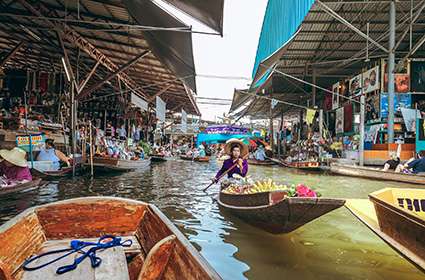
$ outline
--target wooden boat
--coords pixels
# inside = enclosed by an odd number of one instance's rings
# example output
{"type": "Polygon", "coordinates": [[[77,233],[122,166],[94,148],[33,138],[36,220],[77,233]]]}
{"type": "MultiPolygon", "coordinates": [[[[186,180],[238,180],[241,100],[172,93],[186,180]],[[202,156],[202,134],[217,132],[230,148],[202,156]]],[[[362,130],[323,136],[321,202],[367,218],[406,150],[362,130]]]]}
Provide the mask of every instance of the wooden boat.
{"type": "Polygon", "coordinates": [[[71,167],[66,167],[56,171],[42,171],[35,169],[36,168],[31,169],[31,173],[36,176],[41,178],[50,179],[56,179],[64,177],[71,176],[73,172],[73,168],[71,167]]]}
{"type": "Polygon", "coordinates": [[[269,160],[259,161],[255,159],[248,159],[247,161],[249,165],[267,166],[271,166],[277,164],[274,162],[269,160]]]}
{"type": "Polygon", "coordinates": [[[306,171],[320,171],[322,170],[320,162],[315,161],[311,161],[307,162],[308,161],[292,162],[288,162],[282,161],[282,165],[289,168],[293,168],[306,171]]]}
{"type": "Polygon", "coordinates": [[[351,165],[331,164],[330,170],[332,173],[346,176],[359,177],[370,179],[385,180],[392,181],[409,183],[414,184],[425,184],[425,176],[423,175],[412,174],[396,173],[393,171],[386,171],[365,167],[351,165]]]}
{"type": "Polygon", "coordinates": [[[347,200],[346,207],[361,221],[383,240],[410,261],[421,269],[425,271],[425,189],[406,189],[387,188],[370,194],[368,199],[353,199],[347,200]]]}
{"type": "Polygon", "coordinates": [[[194,161],[201,162],[209,162],[210,158],[207,156],[205,157],[198,157],[194,159],[194,161]]]}
{"type": "Polygon", "coordinates": [[[195,159],[192,158],[192,156],[180,155],[180,159],[185,160],[191,161],[195,159]]]}
{"type": "Polygon", "coordinates": [[[180,159],[185,160],[191,161],[204,162],[209,162],[209,158],[210,159],[208,156],[204,157],[201,157],[193,158],[190,156],[181,155],[180,158],[180,159]]]}
{"type": "Polygon", "coordinates": [[[25,190],[36,189],[41,186],[41,179],[39,178],[35,178],[30,182],[19,184],[15,186],[11,187],[0,187],[0,196],[1,196],[12,193],[23,191],[25,190]]]}
{"type": "MultiPolygon", "coordinates": [[[[142,279],[146,280],[157,279],[222,279],[218,275],[185,237],[158,208],[153,205],[133,200],[111,197],[85,197],[57,202],[28,209],[0,227],[0,279],[105,279],[142,279]],[[102,259],[100,266],[92,269],[89,259],[85,259],[73,270],[59,276],[55,273],[57,268],[64,265],[69,265],[74,262],[74,258],[81,255],[72,254],[56,262],[34,271],[26,271],[22,269],[23,261],[31,256],[54,250],[69,248],[71,240],[76,239],[84,241],[96,241],[103,235],[121,236],[122,241],[131,240],[132,244],[128,247],[119,246],[97,251],[96,256],[102,259]]],[[[64,253],[44,256],[30,264],[31,268],[56,258],[64,253]]]]}
{"type": "MultiPolygon", "coordinates": [[[[93,157],[93,164],[95,171],[112,172],[125,172],[148,167],[150,164],[150,159],[138,160],[124,160],[115,158],[105,157],[93,157]]],[[[90,164],[85,164],[88,165],[90,164]]]]}
{"type": "Polygon", "coordinates": [[[150,156],[151,162],[163,162],[167,161],[167,157],[166,159],[164,155],[157,154],[153,154],[151,155],[150,156]]]}
{"type": "Polygon", "coordinates": [[[219,206],[248,223],[272,233],[288,233],[317,218],[327,213],[344,205],[345,200],[339,199],[315,198],[309,198],[287,197],[285,191],[275,191],[271,192],[266,192],[251,194],[228,194],[221,192],[217,199],[219,206]]]}

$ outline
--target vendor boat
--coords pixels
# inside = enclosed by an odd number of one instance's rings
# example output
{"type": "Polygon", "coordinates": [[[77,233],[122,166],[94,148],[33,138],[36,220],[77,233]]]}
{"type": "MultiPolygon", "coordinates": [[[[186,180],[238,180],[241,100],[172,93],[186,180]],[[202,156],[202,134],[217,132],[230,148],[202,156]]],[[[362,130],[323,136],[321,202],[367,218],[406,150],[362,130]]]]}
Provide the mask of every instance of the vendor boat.
{"type": "Polygon", "coordinates": [[[344,205],[345,200],[341,199],[318,198],[296,197],[288,197],[286,191],[273,191],[271,192],[264,192],[249,194],[231,194],[220,192],[217,201],[221,208],[238,217],[248,223],[252,225],[274,234],[284,233],[288,233],[323,215],[344,205]]]}
{"type": "Polygon", "coordinates": [[[347,200],[346,207],[362,222],[384,241],[419,268],[425,271],[425,189],[406,189],[386,188],[369,195],[369,200],[365,199],[351,199],[347,200]]]}
{"type": "Polygon", "coordinates": [[[181,155],[180,154],[180,159],[185,160],[191,161],[195,159],[191,156],[181,155]]]}
{"type": "MultiPolygon", "coordinates": [[[[43,181],[39,178],[36,178],[32,180],[32,181],[15,185],[16,186],[6,187],[0,187],[0,196],[27,190],[36,189],[40,187],[42,182],[43,181]]],[[[0,276],[0,278],[1,280],[2,278],[0,276]]]]}
{"type": "Polygon", "coordinates": [[[73,172],[73,168],[71,167],[65,167],[61,169],[56,171],[43,171],[35,169],[36,168],[31,169],[31,172],[34,176],[46,179],[59,179],[59,178],[71,176],[73,172]]]}
{"type": "Polygon", "coordinates": [[[167,159],[164,155],[158,154],[151,154],[150,156],[151,162],[163,162],[167,161],[167,159]]]}
{"type": "MultiPolygon", "coordinates": [[[[125,160],[116,158],[104,157],[93,157],[93,166],[95,171],[106,172],[126,172],[134,170],[139,169],[147,168],[150,164],[150,159],[129,160],[125,160]]],[[[89,163],[85,165],[89,165],[89,163]]]]}
{"type": "MultiPolygon", "coordinates": [[[[222,279],[185,237],[159,209],[153,205],[138,201],[111,197],[85,197],[57,202],[28,209],[0,227],[0,279],[132,279],[142,279],[146,280],[161,279],[222,279]],[[69,255],[39,269],[30,271],[23,268],[24,261],[33,256],[56,250],[70,248],[70,241],[77,239],[84,242],[96,242],[104,235],[108,235],[107,240],[120,238],[126,245],[117,244],[113,247],[97,251],[95,256],[101,260],[100,265],[93,268],[89,259],[84,259],[72,270],[60,275],[56,272],[59,267],[73,264],[76,257],[83,256],[70,250],[69,255]]],[[[65,254],[63,253],[45,255],[41,258],[36,259],[31,263],[26,262],[26,267],[32,268],[53,260],[65,254]]],[[[87,252],[89,247],[81,250],[87,252]]]]}
{"type": "Polygon", "coordinates": [[[401,182],[415,184],[420,184],[425,185],[425,177],[424,175],[397,173],[393,171],[383,171],[383,170],[366,167],[350,165],[335,164],[331,164],[330,171],[335,174],[354,177],[360,177],[369,179],[382,180],[401,182]]]}
{"type": "Polygon", "coordinates": [[[258,161],[260,160],[252,159],[248,159],[247,161],[249,165],[267,166],[271,166],[276,164],[276,163],[270,160],[258,161]]]}
{"type": "Polygon", "coordinates": [[[314,161],[304,161],[288,162],[282,161],[282,165],[289,168],[293,168],[306,171],[321,171],[322,169],[320,162],[314,161]]]}
{"type": "Polygon", "coordinates": [[[210,158],[207,156],[205,157],[200,157],[194,158],[194,161],[201,162],[209,162],[210,158]]]}

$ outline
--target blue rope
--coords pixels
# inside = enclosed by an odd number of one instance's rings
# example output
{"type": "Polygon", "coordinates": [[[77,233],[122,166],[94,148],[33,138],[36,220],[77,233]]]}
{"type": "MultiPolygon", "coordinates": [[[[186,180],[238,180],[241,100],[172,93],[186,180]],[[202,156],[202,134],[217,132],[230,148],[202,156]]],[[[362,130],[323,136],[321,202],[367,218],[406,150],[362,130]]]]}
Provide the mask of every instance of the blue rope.
{"type": "Polygon", "coordinates": [[[106,235],[99,238],[98,242],[87,242],[79,240],[72,240],[70,243],[70,248],[51,251],[38,255],[32,257],[26,260],[23,265],[23,269],[27,271],[32,271],[40,269],[46,266],[56,262],[74,253],[79,252],[83,254],[75,259],[72,264],[59,267],[56,271],[57,274],[62,274],[76,269],[78,265],[86,258],[90,258],[91,266],[94,268],[98,267],[102,262],[101,258],[96,256],[96,250],[102,250],[118,246],[129,247],[132,245],[132,240],[129,239],[121,242],[121,237],[116,237],[112,235],[106,235]],[[45,256],[55,254],[63,253],[68,252],[61,256],[46,263],[33,267],[27,266],[32,262],[45,256]],[[82,250],[87,247],[91,248],[87,251],[82,250]],[[112,239],[111,241],[103,242],[108,239],[112,239]]]}

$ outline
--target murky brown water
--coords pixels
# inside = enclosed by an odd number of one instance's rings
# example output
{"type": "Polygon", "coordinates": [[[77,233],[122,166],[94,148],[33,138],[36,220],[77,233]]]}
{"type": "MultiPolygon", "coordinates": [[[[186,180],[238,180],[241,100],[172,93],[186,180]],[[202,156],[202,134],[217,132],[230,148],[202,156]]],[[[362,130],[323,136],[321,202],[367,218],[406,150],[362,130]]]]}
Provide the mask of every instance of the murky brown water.
{"type": "MultiPolygon", "coordinates": [[[[154,203],[170,218],[220,274],[225,279],[350,279],[408,280],[425,279],[425,275],[401,257],[370,231],[344,208],[339,209],[287,235],[272,235],[248,225],[237,219],[220,212],[212,197],[217,188],[210,188],[211,197],[201,191],[210,181],[218,167],[215,161],[208,164],[202,163],[194,163],[177,160],[152,165],[150,169],[113,176],[99,177],[94,180],[83,178],[68,179],[53,183],[41,189],[0,198],[0,224],[27,208],[32,206],[69,198],[98,195],[120,196],[154,203]]],[[[251,167],[250,174],[254,177],[271,177],[278,181],[284,181],[292,183],[302,182],[315,187],[324,197],[366,198],[368,193],[386,187],[413,187],[405,184],[388,183],[345,177],[301,173],[276,167],[251,167]]]]}

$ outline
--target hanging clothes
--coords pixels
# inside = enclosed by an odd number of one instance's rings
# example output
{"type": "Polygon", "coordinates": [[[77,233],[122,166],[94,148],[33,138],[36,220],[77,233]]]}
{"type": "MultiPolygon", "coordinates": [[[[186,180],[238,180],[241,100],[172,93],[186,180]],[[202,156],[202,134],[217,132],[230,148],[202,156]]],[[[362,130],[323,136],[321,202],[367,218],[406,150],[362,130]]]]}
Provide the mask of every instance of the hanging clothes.
{"type": "Polygon", "coordinates": [[[41,92],[44,93],[47,91],[48,85],[48,73],[40,73],[39,78],[40,82],[39,80],[40,85],[39,87],[41,92]]]}
{"type": "Polygon", "coordinates": [[[316,113],[316,110],[311,109],[307,109],[306,117],[306,121],[309,126],[313,123],[314,117],[316,113]]]}

